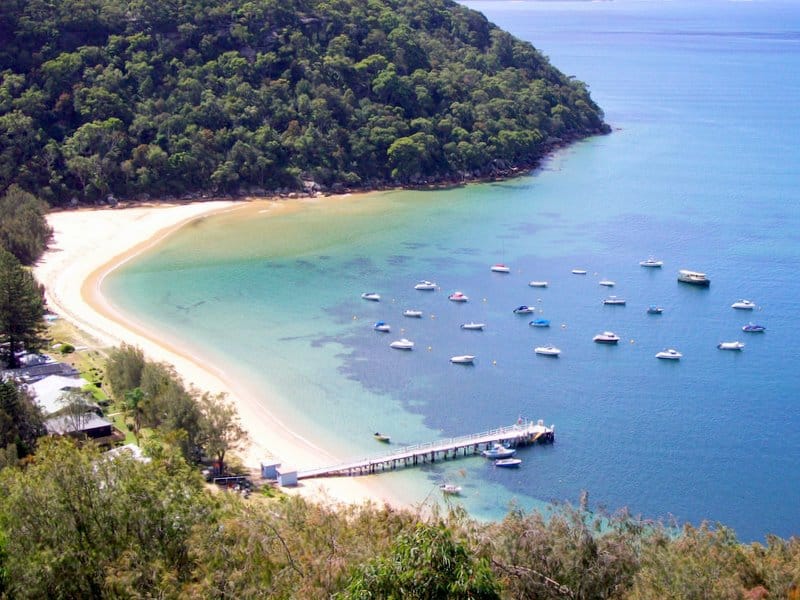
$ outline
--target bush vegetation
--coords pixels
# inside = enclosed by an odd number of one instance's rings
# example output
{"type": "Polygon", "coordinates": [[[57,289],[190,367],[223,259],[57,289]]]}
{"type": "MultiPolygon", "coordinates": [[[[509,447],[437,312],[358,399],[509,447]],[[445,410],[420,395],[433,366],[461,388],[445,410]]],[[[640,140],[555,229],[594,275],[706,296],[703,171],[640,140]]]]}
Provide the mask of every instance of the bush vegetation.
{"type": "Polygon", "coordinates": [[[104,200],[109,193],[122,196],[180,194],[197,191],[238,192],[253,189],[300,188],[307,179],[326,186],[366,186],[390,181],[417,182],[485,175],[515,165],[529,165],[558,142],[608,130],[584,84],[555,70],[535,48],[490,24],[483,15],[449,0],[261,0],[177,0],[170,2],[111,0],[4,0],[0,18],[0,191],[14,183],[56,205],[71,200],[104,200]]]}

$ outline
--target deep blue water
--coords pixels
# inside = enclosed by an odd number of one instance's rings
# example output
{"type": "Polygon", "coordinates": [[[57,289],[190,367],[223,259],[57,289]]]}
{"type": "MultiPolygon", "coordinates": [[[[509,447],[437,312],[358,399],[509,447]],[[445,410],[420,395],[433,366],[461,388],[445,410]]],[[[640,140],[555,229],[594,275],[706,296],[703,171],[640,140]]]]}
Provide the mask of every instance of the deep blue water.
{"type": "Polygon", "coordinates": [[[800,532],[800,378],[794,353],[799,293],[800,213],[798,206],[800,107],[800,7],[791,2],[654,2],[610,2],[467,2],[501,27],[531,41],[563,71],[587,82],[615,133],[579,143],[553,157],[537,173],[511,181],[436,192],[395,192],[340,203],[310,203],[301,212],[232,222],[209,219],[185,230],[106,280],[105,291],[120,307],[201,351],[235,375],[276,391],[282,399],[275,412],[342,459],[377,452],[370,433],[377,429],[390,432],[399,444],[470,433],[514,422],[519,414],[557,424],[557,444],[522,451],[523,469],[498,473],[477,458],[384,477],[395,490],[421,502],[441,478],[453,479],[465,487],[463,505],[480,518],[500,518],[511,500],[530,508],[551,500],[575,500],[587,489],[594,504],[614,509],[624,506],[647,517],[722,521],[748,541],[772,532],[785,537],[800,532]],[[533,329],[511,310],[522,303],[533,305],[554,324],[549,330],[533,329]],[[702,269],[713,281],[707,290],[677,284],[678,268],[702,269]],[[608,328],[623,337],[617,348],[592,344],[591,336],[608,328]],[[387,348],[401,329],[418,347],[405,355],[387,348]],[[556,360],[533,355],[534,345],[554,342],[564,353],[556,360]],[[669,345],[685,354],[679,364],[655,360],[654,354],[669,345]],[[448,357],[465,352],[479,356],[475,367],[450,366],[448,357]],[[752,315],[732,310],[730,303],[748,297],[759,305],[752,315]],[[412,290],[415,280],[434,279],[442,288],[432,294],[412,290]],[[747,343],[742,353],[718,351],[717,342],[738,339],[747,343]],[[740,326],[752,319],[768,326],[765,335],[744,334],[740,326]],[[462,332],[457,325],[472,319],[488,323],[485,332],[462,332]],[[396,329],[388,336],[371,332],[371,322],[387,319],[396,329]],[[663,269],[642,269],[637,262],[653,254],[666,262],[663,269]],[[457,288],[471,297],[465,306],[447,302],[446,295],[457,288]],[[604,307],[600,301],[611,293],[627,299],[625,307],[604,307]],[[426,311],[423,320],[404,319],[400,312],[409,306],[426,311]],[[489,272],[494,261],[511,265],[510,276],[489,272]],[[380,291],[381,303],[362,302],[361,291],[380,291]],[[665,306],[661,317],[644,314],[651,302],[665,306]],[[529,288],[531,279],[549,279],[548,289],[529,288]],[[617,283],[611,291],[596,283],[607,276],[617,283]],[[570,274],[575,266],[589,270],[585,277],[570,274]]]}

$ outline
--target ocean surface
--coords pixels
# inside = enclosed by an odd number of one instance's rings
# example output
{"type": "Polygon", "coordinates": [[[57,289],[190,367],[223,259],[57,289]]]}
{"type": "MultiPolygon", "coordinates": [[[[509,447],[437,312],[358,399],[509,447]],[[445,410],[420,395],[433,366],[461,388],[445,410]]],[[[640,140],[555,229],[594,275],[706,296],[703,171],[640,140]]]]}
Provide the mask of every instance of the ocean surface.
{"type": "Polygon", "coordinates": [[[683,522],[719,521],[734,528],[742,541],[800,534],[800,371],[796,352],[800,303],[800,3],[770,0],[746,2],[676,0],[671,2],[618,0],[611,2],[466,2],[498,25],[535,44],[559,69],[588,83],[614,132],[573,145],[553,156],[537,172],[513,180],[440,191],[402,191],[300,203],[298,209],[274,213],[244,209],[195,222],[106,278],[103,291],[116,306],[276,401],[269,406],[293,428],[342,460],[386,452],[371,436],[374,431],[389,433],[396,445],[472,433],[514,423],[520,416],[556,425],[556,444],[522,450],[519,471],[496,470],[480,457],[377,476],[382,483],[413,504],[438,496],[437,483],[450,480],[465,488],[459,502],[480,519],[500,519],[512,504],[533,510],[561,500],[575,503],[585,489],[593,506],[683,522]],[[681,267],[706,272],[713,283],[707,290],[678,284],[675,275],[681,267]],[[553,322],[549,329],[535,329],[511,310],[525,303],[553,322]],[[591,337],[607,329],[621,335],[619,346],[594,345],[591,337]],[[533,347],[552,342],[563,350],[557,360],[534,355],[533,347]],[[390,350],[389,342],[403,336],[417,343],[413,353],[390,350]],[[675,363],[653,357],[666,346],[679,349],[685,357],[675,363]],[[450,355],[476,354],[473,367],[451,365],[450,355]],[[718,341],[745,341],[743,352],[719,351],[718,341]],[[419,279],[434,280],[441,288],[433,293],[413,290],[419,279]],[[663,269],[641,269],[639,261],[652,255],[664,261],[663,269]],[[729,307],[741,297],[758,304],[752,314],[729,307]],[[748,320],[766,325],[764,335],[741,332],[748,320]],[[484,332],[459,330],[460,322],[486,321],[484,332]],[[604,306],[601,301],[611,293],[627,299],[627,306],[604,306]],[[461,289],[471,300],[459,306],[446,298],[461,289]],[[393,325],[390,335],[371,330],[378,319],[393,325]],[[506,276],[488,270],[497,261],[511,266],[506,276]],[[422,319],[403,318],[406,307],[425,311],[422,319]],[[380,303],[360,299],[366,290],[381,293],[380,303]],[[645,314],[652,302],[665,307],[661,316],[645,314]],[[546,290],[527,286],[534,278],[550,281],[546,290]],[[597,284],[603,277],[617,282],[611,290],[597,284]]]}

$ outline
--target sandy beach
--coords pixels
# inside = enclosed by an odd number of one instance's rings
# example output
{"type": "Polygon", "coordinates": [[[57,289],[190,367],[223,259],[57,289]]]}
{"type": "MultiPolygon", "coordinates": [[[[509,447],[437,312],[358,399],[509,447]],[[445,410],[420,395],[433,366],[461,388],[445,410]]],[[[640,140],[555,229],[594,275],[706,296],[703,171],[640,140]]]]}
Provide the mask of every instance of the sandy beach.
{"type": "MultiPolygon", "coordinates": [[[[249,446],[241,455],[247,467],[258,468],[261,461],[273,457],[285,464],[302,469],[336,463],[340,459],[330,455],[289,429],[269,409],[269,399],[255,398],[245,387],[225,378],[225,374],[184,348],[164,340],[115,309],[100,293],[100,286],[106,274],[190,221],[221,211],[237,210],[249,203],[229,201],[209,201],[199,203],[139,206],[128,208],[85,209],[51,213],[47,218],[55,234],[47,252],[34,270],[37,280],[45,286],[48,308],[95,339],[98,347],[112,347],[124,342],[141,348],[148,359],[171,364],[188,385],[213,393],[224,392],[236,406],[250,438],[249,446]]],[[[296,489],[300,493],[342,502],[376,501],[397,504],[374,480],[341,478],[302,482],[296,489]]],[[[265,208],[275,207],[275,201],[257,201],[265,203],[265,208]]]]}

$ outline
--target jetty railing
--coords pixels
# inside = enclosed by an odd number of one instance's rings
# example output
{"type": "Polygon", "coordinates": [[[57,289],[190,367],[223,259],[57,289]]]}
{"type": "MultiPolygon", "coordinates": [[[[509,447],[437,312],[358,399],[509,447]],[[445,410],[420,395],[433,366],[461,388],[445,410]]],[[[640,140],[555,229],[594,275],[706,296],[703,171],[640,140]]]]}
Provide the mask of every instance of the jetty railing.
{"type": "Polygon", "coordinates": [[[458,450],[463,450],[463,456],[478,454],[482,449],[491,447],[495,443],[507,444],[513,447],[538,442],[554,442],[554,427],[545,427],[540,419],[538,423],[522,422],[478,433],[404,446],[398,449],[376,456],[325,467],[298,472],[298,479],[331,476],[349,476],[369,474],[436,461],[440,454],[443,459],[458,457],[458,450]]]}

